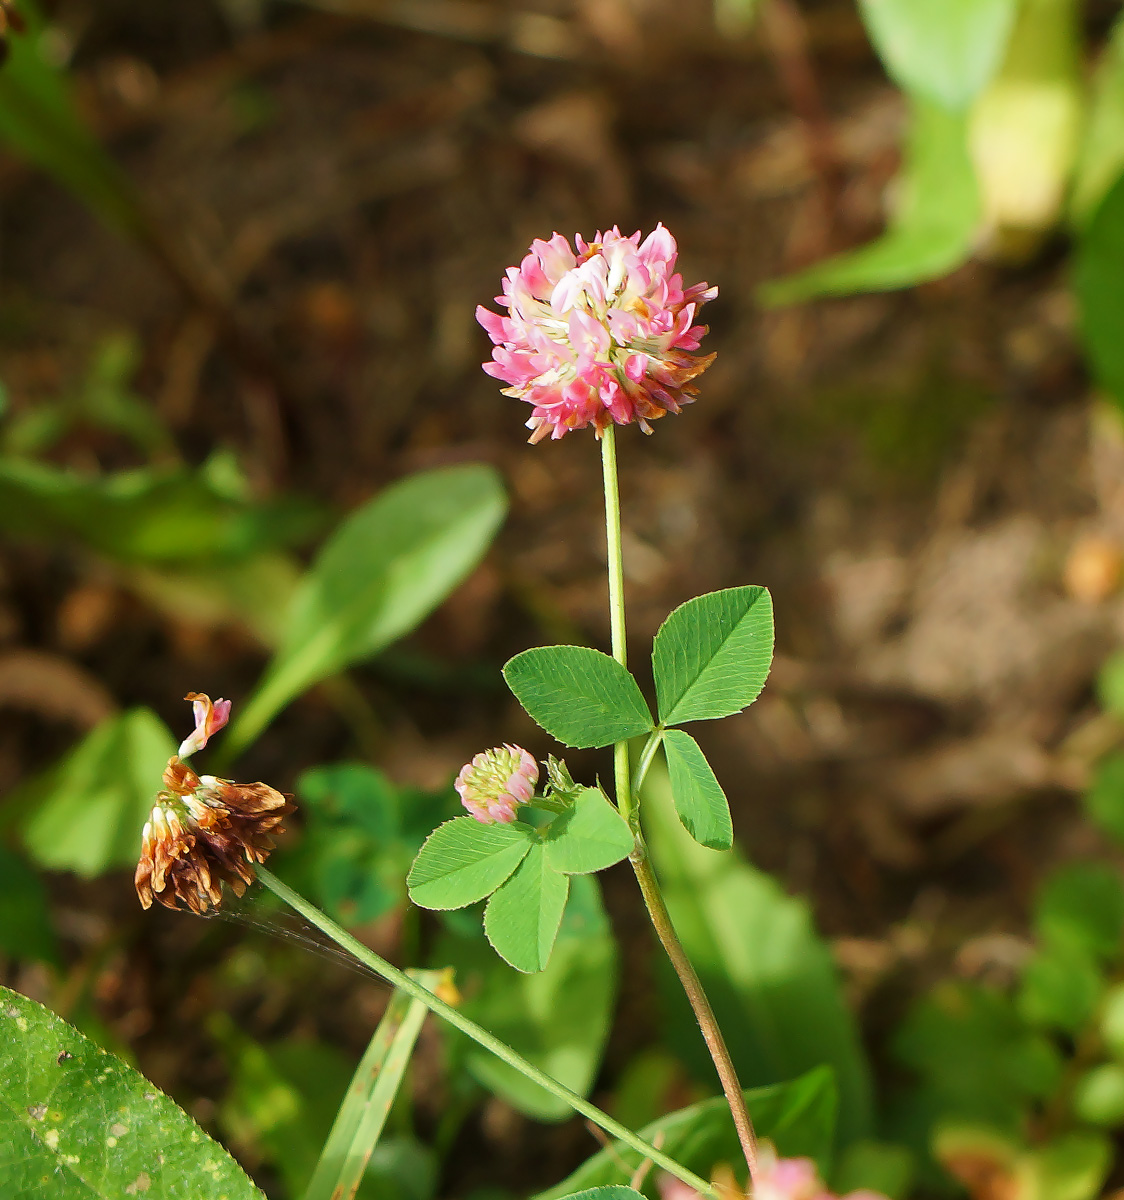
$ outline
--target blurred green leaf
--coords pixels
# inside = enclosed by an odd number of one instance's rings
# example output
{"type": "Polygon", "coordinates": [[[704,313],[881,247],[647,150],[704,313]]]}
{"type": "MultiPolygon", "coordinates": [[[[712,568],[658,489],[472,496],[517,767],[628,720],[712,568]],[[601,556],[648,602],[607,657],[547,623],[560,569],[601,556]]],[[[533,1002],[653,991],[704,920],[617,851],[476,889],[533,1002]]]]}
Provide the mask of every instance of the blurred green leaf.
{"type": "Polygon", "coordinates": [[[1027,1157],[1032,1181],[1030,1194],[1053,1200],[1092,1200],[1101,1195],[1101,1189],[1108,1175],[1113,1159],[1113,1145],[1104,1135],[1084,1131],[1065,1134],[1047,1145],[1032,1152],[1027,1157]]]}
{"type": "Polygon", "coordinates": [[[568,897],[570,879],[550,865],[544,843],[535,840],[512,875],[493,892],[485,909],[484,928],[488,940],[499,955],[512,966],[523,972],[540,972],[549,961],[568,897]]]}
{"type": "Polygon", "coordinates": [[[49,174],[118,230],[136,236],[145,225],[131,182],[104,151],[79,116],[66,79],[49,61],[44,52],[48,39],[42,22],[28,0],[22,0],[21,9],[28,17],[28,33],[8,39],[9,52],[0,74],[0,138],[15,152],[49,174]]]}
{"type": "Polygon", "coordinates": [[[1124,339],[1120,338],[1119,331],[1124,325],[1124,175],[1111,187],[1079,238],[1073,266],[1073,282],[1079,308],[1079,327],[1093,372],[1118,405],[1124,405],[1124,339]]]}
{"type": "MultiPolygon", "coordinates": [[[[1124,653],[1119,651],[1110,655],[1102,664],[1097,676],[1096,685],[1097,697],[1104,708],[1114,715],[1124,717],[1124,653]]],[[[1120,426],[1119,414],[1113,414],[1116,418],[1111,422],[1114,429],[1120,426]]],[[[1107,410],[1106,414],[1098,414],[1098,416],[1111,414],[1112,410],[1107,410]]]]}
{"type": "Polygon", "coordinates": [[[396,483],[350,514],[325,543],[297,592],[282,645],[255,692],[227,733],[227,757],[246,747],[285,705],[307,688],[358,661],[369,658],[417,626],[473,570],[492,541],[507,509],[502,484],[493,468],[474,464],[420,472],[396,483]]]}
{"type": "Polygon", "coordinates": [[[509,878],[537,842],[534,828],[520,822],[505,824],[484,824],[469,816],[461,816],[446,822],[433,831],[420,850],[407,877],[410,898],[421,907],[440,909],[462,908],[489,895],[509,878]]]}
{"type": "Polygon", "coordinates": [[[503,669],[504,678],[524,709],[541,727],[565,745],[582,748],[600,747],[648,732],[654,726],[647,705],[633,676],[610,656],[589,647],[560,645],[529,649],[508,660],[503,669]]]}
{"type": "Polygon", "coordinates": [[[889,1200],[903,1200],[909,1192],[914,1176],[914,1158],[909,1149],[901,1145],[864,1139],[851,1144],[846,1150],[832,1180],[833,1191],[843,1196],[851,1192],[865,1189],[889,1200]]]}
{"type": "Polygon", "coordinates": [[[1083,796],[1083,803],[1087,815],[1098,826],[1118,840],[1124,841],[1124,754],[1115,753],[1101,761],[1096,767],[1092,783],[1083,796]]]}
{"type": "Polygon", "coordinates": [[[1107,1063],[1099,1065],[1084,1073],[1074,1086],[1072,1104],[1073,1110],[1078,1119],[1087,1123],[1108,1128],[1117,1128],[1124,1125],[1124,1066],[1118,1063],[1107,1063]]]}
{"type": "Polygon", "coordinates": [[[761,5],[761,0],[714,0],[714,12],[715,24],[720,34],[727,37],[743,37],[753,26],[761,5]]]}
{"type": "Polygon", "coordinates": [[[1092,85],[1092,95],[1078,156],[1069,202],[1070,221],[1079,229],[1085,226],[1115,181],[1124,171],[1124,18],[1118,17],[1096,68],[1092,85]]]}
{"type": "MultiPolygon", "coordinates": [[[[831,1071],[821,1067],[793,1081],[746,1091],[745,1096],[758,1136],[772,1141],[781,1157],[812,1157],[823,1171],[830,1162],[838,1099],[831,1071]]],[[[649,1142],[661,1137],[660,1148],[687,1168],[707,1177],[717,1163],[737,1164],[743,1161],[728,1105],[722,1097],[711,1098],[661,1117],[638,1132],[649,1142]]],[[[639,1163],[639,1153],[618,1144],[600,1151],[559,1184],[539,1194],[534,1200],[559,1200],[574,1189],[616,1184],[629,1180],[639,1163]]],[[[647,1196],[659,1195],[650,1174],[643,1187],[647,1196]]]]}
{"type": "Polygon", "coordinates": [[[1074,947],[1106,962],[1116,961],[1120,953],[1124,931],[1124,883],[1117,869],[1101,862],[1085,862],[1064,867],[1053,872],[1041,886],[1035,905],[1035,928],[1046,944],[1074,947]]]}
{"type": "Polygon", "coordinates": [[[358,1200],[429,1200],[436,1195],[440,1165],[434,1149],[411,1136],[383,1137],[373,1150],[358,1196],[358,1200]]]}
{"type": "MultiPolygon", "coordinates": [[[[651,853],[676,930],[698,972],[714,1008],[742,1081],[751,1084],[777,1083],[824,1063],[834,1068],[840,1091],[840,1135],[844,1143],[869,1133],[871,1118],[870,1080],[855,1021],[846,1004],[829,949],[816,935],[806,902],[786,895],[776,881],[746,863],[736,851],[723,854],[697,845],[684,830],[675,815],[666,773],[655,763],[644,788],[643,810],[651,853]]],[[[677,980],[668,972],[664,980],[668,1010],[675,1020],[667,1032],[677,1050],[708,1080],[713,1079],[711,1066],[677,980]]]]}
{"type": "Polygon", "coordinates": [[[766,305],[789,305],[812,297],[889,290],[905,287],[939,277],[966,262],[974,245],[982,213],[975,171],[968,149],[966,117],[916,99],[911,103],[911,128],[902,172],[897,185],[897,203],[886,233],[874,242],[818,263],[799,273],[764,285],[759,296],[766,305]]]}
{"type": "Polygon", "coordinates": [[[983,88],[999,66],[1014,19],[1018,0],[860,0],[860,11],[872,41],[889,75],[903,90],[951,110],[964,109],[983,88]]]}
{"type": "Polygon", "coordinates": [[[1124,984],[1116,984],[1108,992],[1103,1000],[1100,1017],[1100,1032],[1108,1052],[1124,1063],[1124,984]]]}
{"type": "Polygon", "coordinates": [[[115,1200],[149,1191],[152,1196],[199,1196],[201,1187],[210,1195],[235,1200],[261,1200],[262,1195],[234,1160],[171,1101],[136,1071],[94,1044],[41,1005],[0,986],[0,1147],[0,1195],[48,1200],[115,1200]]]}
{"type": "Polygon", "coordinates": [[[147,708],[136,708],[102,722],[59,763],[6,802],[29,812],[23,824],[23,841],[33,861],[46,868],[71,871],[88,878],[111,868],[135,865],[139,853],[141,833],[161,784],[162,772],[178,744],[162,721],[147,708]]]}
{"type": "Polygon", "coordinates": [[[59,962],[57,945],[45,889],[39,876],[23,859],[0,843],[0,951],[16,958],[55,964],[59,962]]]}
{"type": "MultiPolygon", "coordinates": [[[[549,964],[536,974],[520,974],[496,957],[482,936],[445,933],[430,956],[435,965],[452,965],[462,997],[461,1011],[496,1034],[540,1068],[584,1097],[592,1089],[608,1037],[618,978],[618,951],[602,906],[599,884],[593,876],[577,876],[572,879],[570,895],[549,964]]],[[[568,1106],[468,1039],[450,1033],[452,1053],[479,1082],[529,1116],[546,1121],[564,1121],[573,1114],[568,1106]]]]}
{"type": "Polygon", "coordinates": [[[677,813],[684,827],[700,845],[717,850],[729,850],[733,844],[733,825],[726,796],[698,744],[684,731],[672,729],[665,732],[664,745],[671,789],[677,813]]]}
{"type": "Polygon", "coordinates": [[[742,586],[695,597],[673,610],[661,625],[654,640],[652,663],[661,722],[672,725],[733,715],[753,702],[763,687],[771,665],[773,648],[772,598],[764,587],[742,586]]]}
{"type": "Polygon", "coordinates": [[[545,835],[545,852],[548,863],[556,871],[568,874],[585,874],[602,870],[626,858],[634,848],[633,835],[624,819],[599,788],[584,788],[577,793],[572,806],[555,818],[545,835]]]}
{"type": "Polygon", "coordinates": [[[908,1104],[896,1104],[898,1120],[907,1118],[906,1107],[914,1109],[917,1119],[929,1122],[951,1119],[984,1122],[998,1130],[1013,1133],[1021,1130],[1028,1102],[1050,1096],[1059,1083],[1062,1069],[1060,1054],[1050,1039],[1026,1025],[1009,998],[997,991],[963,982],[946,982],[916,1003],[894,1036],[892,1046],[895,1057],[919,1076],[919,1088],[908,1104]]]}
{"type": "Polygon", "coordinates": [[[1017,1002],[1020,1013],[1031,1025],[1076,1034],[1092,1016],[1104,987],[1104,978],[1088,952],[1067,942],[1047,945],[1038,950],[1025,967],[1017,1002]]]}

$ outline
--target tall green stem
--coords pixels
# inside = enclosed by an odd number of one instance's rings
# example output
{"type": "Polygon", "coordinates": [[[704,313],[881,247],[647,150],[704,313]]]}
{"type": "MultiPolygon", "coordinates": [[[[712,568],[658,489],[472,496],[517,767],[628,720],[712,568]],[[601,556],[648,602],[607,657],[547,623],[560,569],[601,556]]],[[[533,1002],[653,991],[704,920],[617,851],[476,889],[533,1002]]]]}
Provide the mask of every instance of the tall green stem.
{"type": "MultiPolygon", "coordinates": [[[[635,834],[635,850],[630,857],[651,921],[687,996],[715,1066],[730,1109],[750,1177],[750,1192],[754,1191],[757,1162],[757,1139],[733,1062],[702,984],[676,933],[648,856],[639,821],[639,788],[664,735],[662,725],[654,730],[642,753],[635,784],[631,781],[627,741],[614,744],[615,789],[618,807],[635,834]]],[[[627,668],[623,568],[619,490],[614,425],[608,425],[601,437],[605,502],[611,642],[614,659],[627,668]]]]}
{"type": "Polygon", "coordinates": [[[258,867],[257,878],[283,901],[357,959],[403,992],[421,1003],[499,1058],[601,1128],[701,1193],[716,1200],[717,1192],[707,1181],[690,1171],[580,1096],[539,1069],[495,1036],[429,991],[409,975],[395,967],[364,945],[266,869],[258,867]]]}

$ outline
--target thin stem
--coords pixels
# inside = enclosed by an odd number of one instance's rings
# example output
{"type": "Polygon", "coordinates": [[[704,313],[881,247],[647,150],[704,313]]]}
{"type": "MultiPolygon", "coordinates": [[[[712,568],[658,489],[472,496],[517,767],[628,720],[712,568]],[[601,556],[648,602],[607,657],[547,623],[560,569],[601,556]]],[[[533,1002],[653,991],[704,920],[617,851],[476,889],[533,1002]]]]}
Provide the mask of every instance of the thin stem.
{"type": "MultiPolygon", "coordinates": [[[[757,1166],[757,1139],[734,1066],[714,1014],[697,975],[675,931],[646,850],[639,820],[639,788],[664,736],[662,724],[652,731],[641,755],[635,785],[630,778],[628,744],[624,740],[614,745],[615,790],[618,808],[629,823],[635,837],[635,849],[630,858],[652,923],[685,991],[717,1071],[726,1098],[729,1105],[749,1173],[751,1194],[754,1189],[757,1166]]],[[[611,423],[601,436],[607,543],[610,621],[613,658],[626,668],[626,632],[619,490],[614,427],[611,423]]]]}
{"type": "MultiPolygon", "coordinates": [[[[601,436],[607,546],[611,646],[614,659],[623,667],[627,667],[623,564],[619,492],[614,425],[609,424],[601,436]]],[[[614,744],[614,771],[616,800],[621,813],[636,833],[638,829],[630,783],[629,754],[627,740],[614,744]]]]}
{"type": "Polygon", "coordinates": [[[395,967],[364,945],[266,869],[260,866],[257,870],[258,879],[284,902],[360,961],[403,992],[415,999],[525,1076],[615,1137],[681,1180],[700,1193],[717,1200],[717,1189],[568,1088],[540,1070],[499,1039],[429,991],[409,975],[395,967]]]}

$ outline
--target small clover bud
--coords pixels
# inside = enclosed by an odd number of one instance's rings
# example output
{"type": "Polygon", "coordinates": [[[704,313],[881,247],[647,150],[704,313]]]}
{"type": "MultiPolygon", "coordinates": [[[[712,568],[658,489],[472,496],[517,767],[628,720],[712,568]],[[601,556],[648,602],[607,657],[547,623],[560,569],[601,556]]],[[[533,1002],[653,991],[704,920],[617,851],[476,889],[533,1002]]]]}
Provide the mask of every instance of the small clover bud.
{"type": "Polygon", "coordinates": [[[193,703],[195,729],[181,744],[178,751],[179,758],[186,758],[204,747],[212,735],[224,727],[228,723],[231,706],[231,701],[220,699],[214,702],[205,694],[190,692],[184,699],[193,703]]]}
{"type": "Polygon", "coordinates": [[[573,804],[578,794],[584,790],[583,786],[575,783],[564,760],[549,755],[546,763],[547,777],[544,793],[548,798],[558,800],[566,804],[573,804]]]}
{"type": "Polygon", "coordinates": [[[549,434],[554,440],[592,423],[599,437],[608,425],[638,423],[647,434],[654,420],[695,399],[696,391],[691,382],[707,369],[716,355],[695,356],[707,327],[694,322],[701,306],[717,296],[717,289],[702,282],[684,290],[682,277],[674,271],[678,251],[675,239],[661,223],[642,243],[639,231],[625,238],[616,226],[588,243],[579,235],[575,240],[576,254],[562,235],[555,233],[549,242],[535,239],[519,267],[509,268],[496,302],[508,310],[506,317],[478,305],[476,316],[496,347],[484,371],[508,384],[503,394],[524,400],[534,407],[528,423],[533,444],[549,434]]]}
{"type": "Polygon", "coordinates": [[[467,811],[480,823],[509,823],[515,820],[517,807],[531,802],[539,776],[538,765],[529,752],[515,745],[506,744],[478,754],[462,768],[454,785],[467,811]]]}

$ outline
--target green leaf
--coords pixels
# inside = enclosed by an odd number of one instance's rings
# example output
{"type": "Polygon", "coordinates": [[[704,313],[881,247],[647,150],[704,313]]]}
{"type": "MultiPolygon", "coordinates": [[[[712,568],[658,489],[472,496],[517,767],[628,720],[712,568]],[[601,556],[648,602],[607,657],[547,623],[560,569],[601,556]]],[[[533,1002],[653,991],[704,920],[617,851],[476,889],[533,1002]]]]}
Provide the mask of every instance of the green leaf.
{"type": "Polygon", "coordinates": [[[464,815],[446,822],[433,831],[420,850],[406,879],[411,900],[422,907],[434,909],[455,909],[474,903],[489,895],[509,878],[536,843],[534,829],[520,822],[486,825],[464,815]]]}
{"type": "Polygon", "coordinates": [[[162,721],[147,708],[136,708],[102,722],[67,756],[17,798],[10,797],[8,803],[31,808],[23,827],[23,841],[34,862],[51,869],[69,870],[89,879],[111,868],[136,865],[142,829],[161,784],[162,771],[178,745],[162,721]]]}
{"type": "Polygon", "coordinates": [[[206,1136],[194,1121],[136,1071],[92,1043],[41,1005],[5,988],[0,988],[0,1144],[6,1151],[0,1159],[0,1195],[55,1200],[119,1200],[132,1195],[225,1197],[229,1200],[262,1200],[262,1195],[223,1148],[206,1136]]]}
{"type": "Polygon", "coordinates": [[[982,213],[975,170],[969,153],[967,118],[915,98],[912,104],[911,128],[902,171],[895,190],[899,199],[885,235],[862,247],[837,255],[796,274],[764,285],[759,296],[769,306],[792,304],[818,296],[835,296],[903,288],[942,276],[966,261],[974,245],[982,213]]]}
{"type": "Polygon", "coordinates": [[[281,647],[251,699],[228,732],[227,755],[247,746],[285,705],[305,689],[356,662],[369,658],[416,627],[478,564],[501,523],[507,507],[502,485],[493,468],[472,464],[421,472],[397,483],[349,515],[324,545],[298,590],[281,647]]]}
{"type": "Polygon", "coordinates": [[[872,41],[888,73],[902,89],[950,110],[964,109],[984,87],[1000,65],[1016,12],[1016,0],[860,0],[860,11],[872,41]]]}
{"type": "Polygon", "coordinates": [[[1083,802],[1086,813],[1093,822],[1119,841],[1124,841],[1124,754],[1116,753],[1104,759],[1097,765],[1092,783],[1084,795],[1083,802]]]}
{"type": "Polygon", "coordinates": [[[484,927],[487,938],[498,954],[517,970],[530,973],[540,971],[547,965],[559,929],[569,890],[569,878],[555,870],[548,862],[544,844],[535,841],[513,875],[493,893],[485,909],[484,927]]]}
{"type": "MultiPolygon", "coordinates": [[[[759,1138],[771,1140],[782,1157],[812,1157],[823,1171],[830,1159],[837,1103],[836,1091],[830,1070],[821,1067],[791,1082],[745,1091],[747,1104],[759,1138]]],[[[705,1177],[719,1161],[735,1164],[743,1161],[729,1109],[723,1097],[714,1097],[663,1116],[638,1131],[645,1140],[663,1139],[656,1143],[676,1161],[705,1177]]],[[[639,1153],[618,1143],[598,1152],[558,1185],[538,1195],[534,1200],[559,1200],[575,1189],[616,1184],[629,1180],[641,1161],[639,1153]]],[[[744,1183],[744,1166],[739,1177],[744,1183]]]]}
{"type": "Polygon", "coordinates": [[[526,711],[541,727],[565,745],[580,748],[601,747],[648,732],[654,725],[638,684],[627,669],[602,652],[582,646],[553,646],[530,649],[510,659],[503,669],[504,679],[526,711]]]}
{"type": "Polygon", "coordinates": [[[547,861],[554,870],[567,874],[585,874],[602,870],[626,858],[634,849],[634,837],[624,819],[599,788],[584,788],[577,795],[572,807],[556,817],[546,833],[545,848],[547,861]]]}
{"type": "Polygon", "coordinates": [[[1073,265],[1073,284],[1079,307],[1079,329],[1094,375],[1119,406],[1124,406],[1124,340],[1118,334],[1124,323],[1124,174],[1111,187],[1079,239],[1073,265]]]}
{"type": "Polygon", "coordinates": [[[1119,957],[1124,929],[1124,884],[1117,869],[1101,862],[1089,862],[1061,868],[1048,877],[1041,889],[1035,905],[1035,928],[1047,944],[1072,946],[1106,962],[1113,962],[1119,957]]]}
{"type": "Polygon", "coordinates": [[[58,951],[46,893],[39,875],[19,856],[0,844],[0,951],[17,958],[58,964],[58,951]]]}
{"type": "MultiPolygon", "coordinates": [[[[748,1084],[776,1083],[823,1064],[832,1065],[840,1087],[840,1137],[844,1143],[869,1132],[871,1117],[870,1080],[855,1021],[845,1001],[829,948],[817,937],[806,902],[787,895],[774,879],[753,868],[735,851],[721,854],[697,845],[683,829],[674,812],[667,776],[657,761],[649,772],[643,802],[650,850],[676,930],[709,995],[741,1079],[748,1084]]],[[[673,1047],[708,1083],[713,1081],[712,1067],[677,981],[669,971],[661,978],[673,1047]]]]}
{"type": "MultiPolygon", "coordinates": [[[[585,1097],[596,1080],[609,1034],[618,981],[618,951],[601,902],[599,884],[594,876],[575,876],[571,882],[571,891],[555,946],[545,970],[534,974],[518,973],[495,955],[483,937],[445,934],[433,951],[432,962],[452,966],[462,995],[461,1012],[488,1028],[545,1072],[585,1097]]],[[[453,1055],[476,1080],[528,1116],[542,1121],[564,1121],[573,1116],[570,1107],[463,1035],[449,1033],[453,1055]]]]}
{"type": "Polygon", "coordinates": [[[568,1194],[563,1200],[643,1200],[642,1194],[627,1186],[619,1185],[613,1185],[594,1188],[568,1194]]]}
{"type": "MultiPolygon", "coordinates": [[[[428,1009],[396,989],[347,1090],[304,1196],[304,1200],[337,1200],[341,1197],[355,1195],[363,1179],[370,1156],[381,1135],[402,1082],[428,1009]]],[[[421,985],[432,991],[442,983],[443,973],[435,972],[413,972],[421,985]]]]}
{"type": "Polygon", "coordinates": [[[728,716],[750,705],[764,687],[774,648],[771,596],[763,587],[747,586],[723,590],[694,598],[675,609],[660,626],[653,646],[653,666],[660,718],[666,725],[728,716]]]}
{"type": "Polygon", "coordinates": [[[1065,942],[1042,947],[1025,966],[1017,1003],[1020,1013],[1031,1025],[1076,1034],[1093,1015],[1104,986],[1104,977],[1086,950],[1065,942]]]}
{"type": "Polygon", "coordinates": [[[1073,1112],[1080,1120],[1096,1126],[1108,1128],[1117,1128],[1124,1124],[1124,1067],[1117,1063],[1102,1063],[1083,1074],[1076,1082],[1073,1093],[1073,1112]]]}
{"type": "Polygon", "coordinates": [[[1100,1033],[1108,1052],[1117,1059],[1124,1062],[1124,984],[1117,984],[1108,991],[1101,1005],[1100,1033]]]}
{"type": "Polygon", "coordinates": [[[1093,1200],[1100,1195],[1113,1161],[1113,1145],[1104,1135],[1086,1131],[1065,1134],[1028,1155],[1031,1194],[1055,1200],[1093,1200]]]}
{"type": "Polygon", "coordinates": [[[1069,203],[1069,219],[1079,229],[1085,226],[1113,184],[1124,171],[1124,18],[1118,17],[1096,68],[1093,80],[1091,101],[1080,148],[1069,203]]]}
{"type": "Polygon", "coordinates": [[[914,1156],[908,1148],[897,1144],[864,1139],[853,1143],[845,1150],[840,1163],[832,1178],[832,1191],[842,1196],[862,1190],[872,1192],[889,1200],[903,1200],[909,1194],[915,1171],[914,1156]]]}
{"type": "Polygon", "coordinates": [[[664,736],[664,746],[675,809],[685,829],[701,845],[717,850],[729,850],[733,844],[733,827],[727,799],[700,747],[691,736],[680,730],[668,730],[664,736]]]}
{"type": "Polygon", "coordinates": [[[119,231],[137,234],[144,224],[138,202],[129,180],[100,146],[78,115],[65,77],[49,63],[46,54],[46,31],[36,13],[23,3],[20,10],[29,16],[29,33],[9,38],[7,59],[0,74],[0,137],[12,150],[48,173],[119,231]]]}

